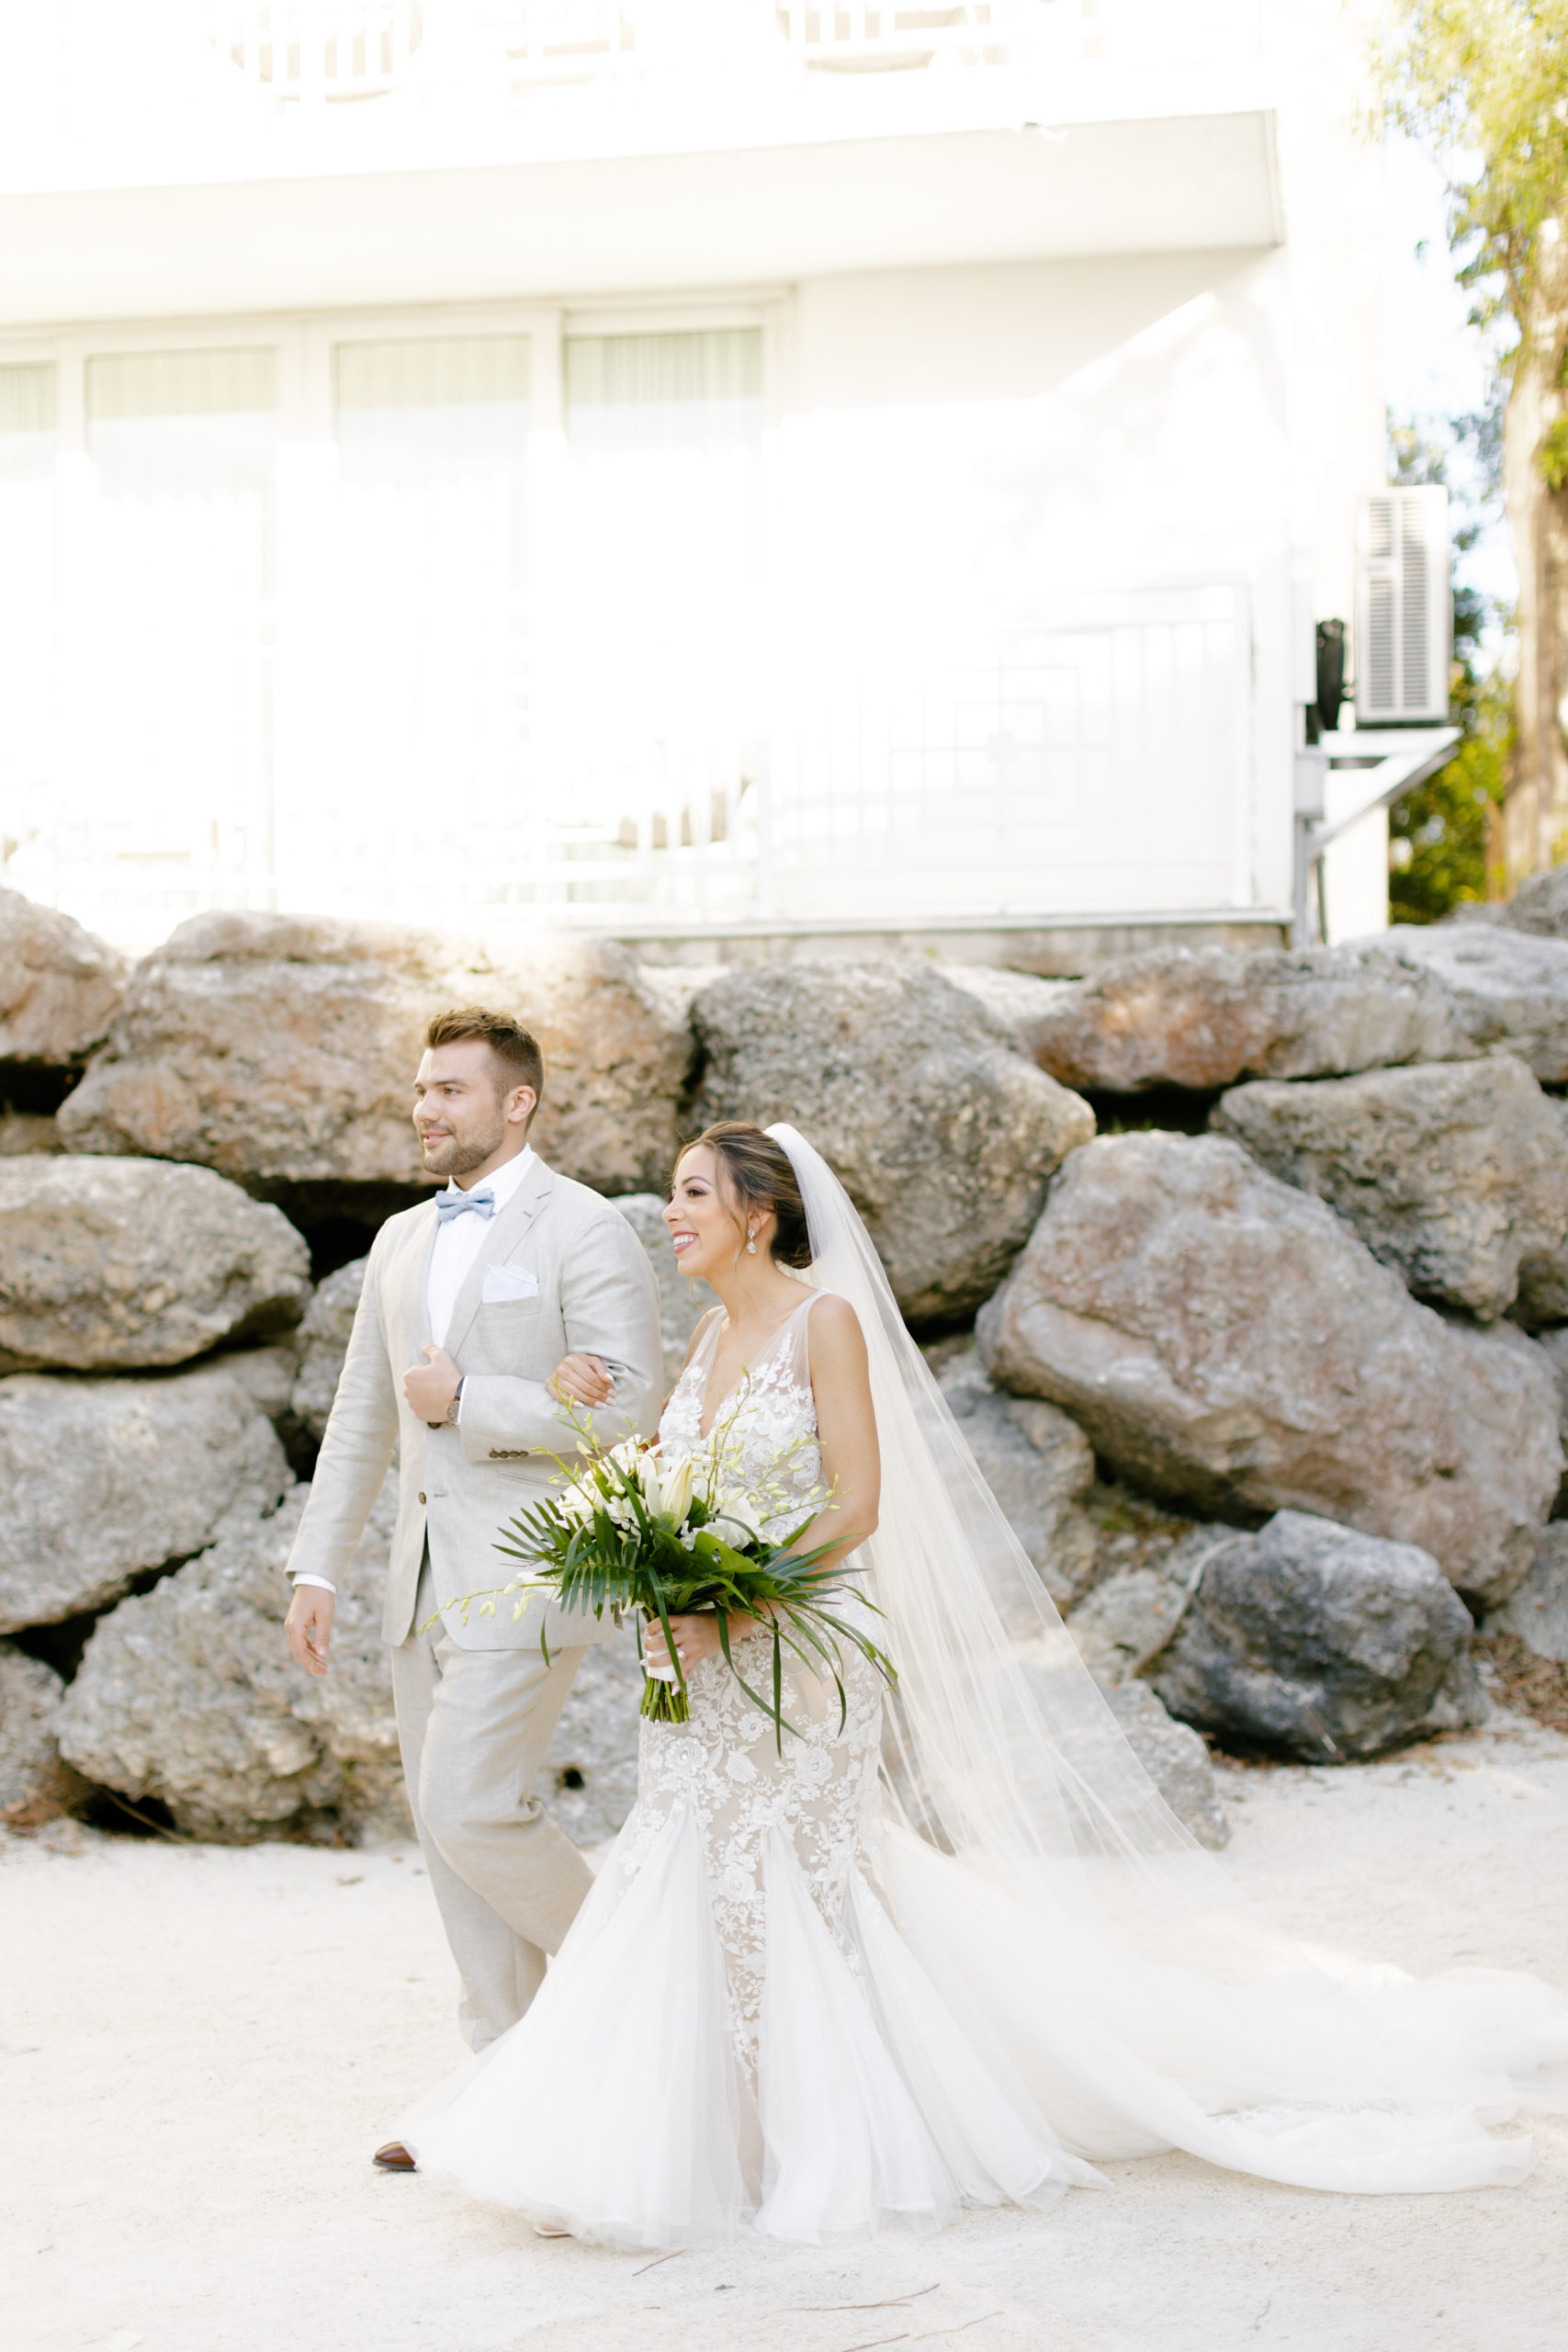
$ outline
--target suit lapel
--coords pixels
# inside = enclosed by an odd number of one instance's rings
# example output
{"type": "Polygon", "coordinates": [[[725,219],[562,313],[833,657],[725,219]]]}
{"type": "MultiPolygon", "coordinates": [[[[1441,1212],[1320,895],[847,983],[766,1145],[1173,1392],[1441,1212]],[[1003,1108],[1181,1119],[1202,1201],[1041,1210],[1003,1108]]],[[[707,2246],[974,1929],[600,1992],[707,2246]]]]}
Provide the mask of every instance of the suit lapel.
{"type": "MultiPolygon", "coordinates": [[[[420,1205],[400,1242],[397,1258],[388,1268],[384,1298],[407,1319],[403,1352],[407,1362],[417,1362],[420,1339],[428,1336],[426,1305],[431,1260],[439,1226],[434,1197],[420,1205]]],[[[389,1348],[394,1345],[389,1333],[389,1348]]]]}
{"type": "Polygon", "coordinates": [[[491,1219],[485,1241],[457,1292],[445,1344],[446,1352],[456,1358],[466,1340],[481,1300],[485,1269],[507,1259],[528,1229],[553,1189],[554,1172],[537,1159],[513,1196],[491,1219]]]}

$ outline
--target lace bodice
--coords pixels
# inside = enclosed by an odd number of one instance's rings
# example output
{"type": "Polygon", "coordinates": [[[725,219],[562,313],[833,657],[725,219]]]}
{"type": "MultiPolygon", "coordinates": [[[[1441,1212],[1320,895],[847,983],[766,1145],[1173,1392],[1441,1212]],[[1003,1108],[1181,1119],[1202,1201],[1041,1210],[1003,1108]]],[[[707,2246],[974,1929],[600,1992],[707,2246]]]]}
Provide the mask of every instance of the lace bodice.
{"type": "Polygon", "coordinates": [[[765,1520],[764,1530],[774,1541],[791,1532],[811,1514],[804,1506],[821,1491],[821,1459],[809,1365],[809,1313],[818,1294],[812,1291],[771,1338],[726,1397],[715,1400],[707,1430],[703,1426],[705,1404],[725,1319],[719,1311],[713,1312],[666,1406],[658,1432],[664,1457],[673,1463],[703,1449],[716,1428],[726,1427],[740,1483],[754,1492],[772,1474],[780,1456],[789,1453],[789,1462],[779,1476],[789,1498],[765,1520]]]}
{"type": "MultiPolygon", "coordinates": [[[[874,1669],[847,1644],[841,1663],[847,1702],[842,1723],[832,1686],[787,1659],[783,1693],[791,1730],[780,1747],[771,1719],[753,1705],[721,1658],[705,1660],[691,1675],[687,1725],[642,1725],[638,1804],[623,1833],[621,1852],[629,1873],[640,1870],[667,1825],[684,1809],[699,1830],[728,1987],[731,2029],[744,2066],[755,2065],[764,1972],[766,1851],[770,1838],[786,1840],[807,1894],[852,1969],[859,1966],[842,1927],[848,1878],[865,1850],[875,1809],[883,1684],[874,1669]]],[[[724,1319],[715,1312],[660,1418],[660,1442],[671,1461],[696,1452],[727,1422],[740,1479],[754,1491],[786,1449],[794,1449],[783,1481],[799,1500],[769,1516],[765,1528],[777,1540],[813,1515],[823,1476],[807,1347],[813,1292],[776,1332],[727,1397],[713,1399],[709,1429],[703,1429],[704,1408],[724,1319]]],[[[736,1663],[756,1689],[771,1679],[772,1640],[759,1632],[736,1643],[736,1663]]],[[[840,1614],[874,1636],[878,1623],[851,1585],[836,1605],[840,1614]]]]}

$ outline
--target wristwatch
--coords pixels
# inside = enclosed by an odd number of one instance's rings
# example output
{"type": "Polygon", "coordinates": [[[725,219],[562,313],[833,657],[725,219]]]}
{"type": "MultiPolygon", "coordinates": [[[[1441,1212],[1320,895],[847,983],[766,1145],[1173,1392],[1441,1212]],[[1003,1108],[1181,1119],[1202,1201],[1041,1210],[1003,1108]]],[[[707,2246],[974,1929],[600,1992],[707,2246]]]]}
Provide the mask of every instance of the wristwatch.
{"type": "Polygon", "coordinates": [[[446,1409],[445,1417],[446,1421],[455,1425],[459,1419],[460,1406],[466,1381],[466,1375],[459,1378],[457,1387],[446,1409]]]}

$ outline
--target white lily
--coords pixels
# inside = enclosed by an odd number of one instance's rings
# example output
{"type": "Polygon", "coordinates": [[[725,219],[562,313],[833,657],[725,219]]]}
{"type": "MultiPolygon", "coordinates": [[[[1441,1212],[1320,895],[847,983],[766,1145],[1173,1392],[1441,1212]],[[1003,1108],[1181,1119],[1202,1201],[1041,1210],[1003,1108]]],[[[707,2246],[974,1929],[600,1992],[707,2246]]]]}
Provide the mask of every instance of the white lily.
{"type": "Polygon", "coordinates": [[[559,1507],[564,1516],[584,1525],[591,1520],[599,1505],[600,1498],[596,1491],[590,1491],[574,1480],[566,1485],[560,1498],[559,1507]]]}
{"type": "Polygon", "coordinates": [[[695,1464],[693,1457],[688,1456],[664,1471],[662,1476],[663,1508],[678,1526],[683,1521],[692,1502],[695,1482],[695,1464]]]}

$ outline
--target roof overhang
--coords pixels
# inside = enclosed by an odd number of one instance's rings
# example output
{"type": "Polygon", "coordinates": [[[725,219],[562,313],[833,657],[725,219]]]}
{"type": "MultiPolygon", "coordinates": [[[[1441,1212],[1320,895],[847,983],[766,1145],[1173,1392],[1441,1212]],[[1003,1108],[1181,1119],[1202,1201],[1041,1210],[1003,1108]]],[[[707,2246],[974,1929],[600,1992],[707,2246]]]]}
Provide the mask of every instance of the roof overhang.
{"type": "Polygon", "coordinates": [[[1272,114],[1259,109],[1040,126],[1032,123],[844,139],[292,175],[0,192],[0,322],[8,326],[421,302],[594,296],[793,281],[826,274],[1120,254],[1266,248],[1282,239],[1272,114]]]}

